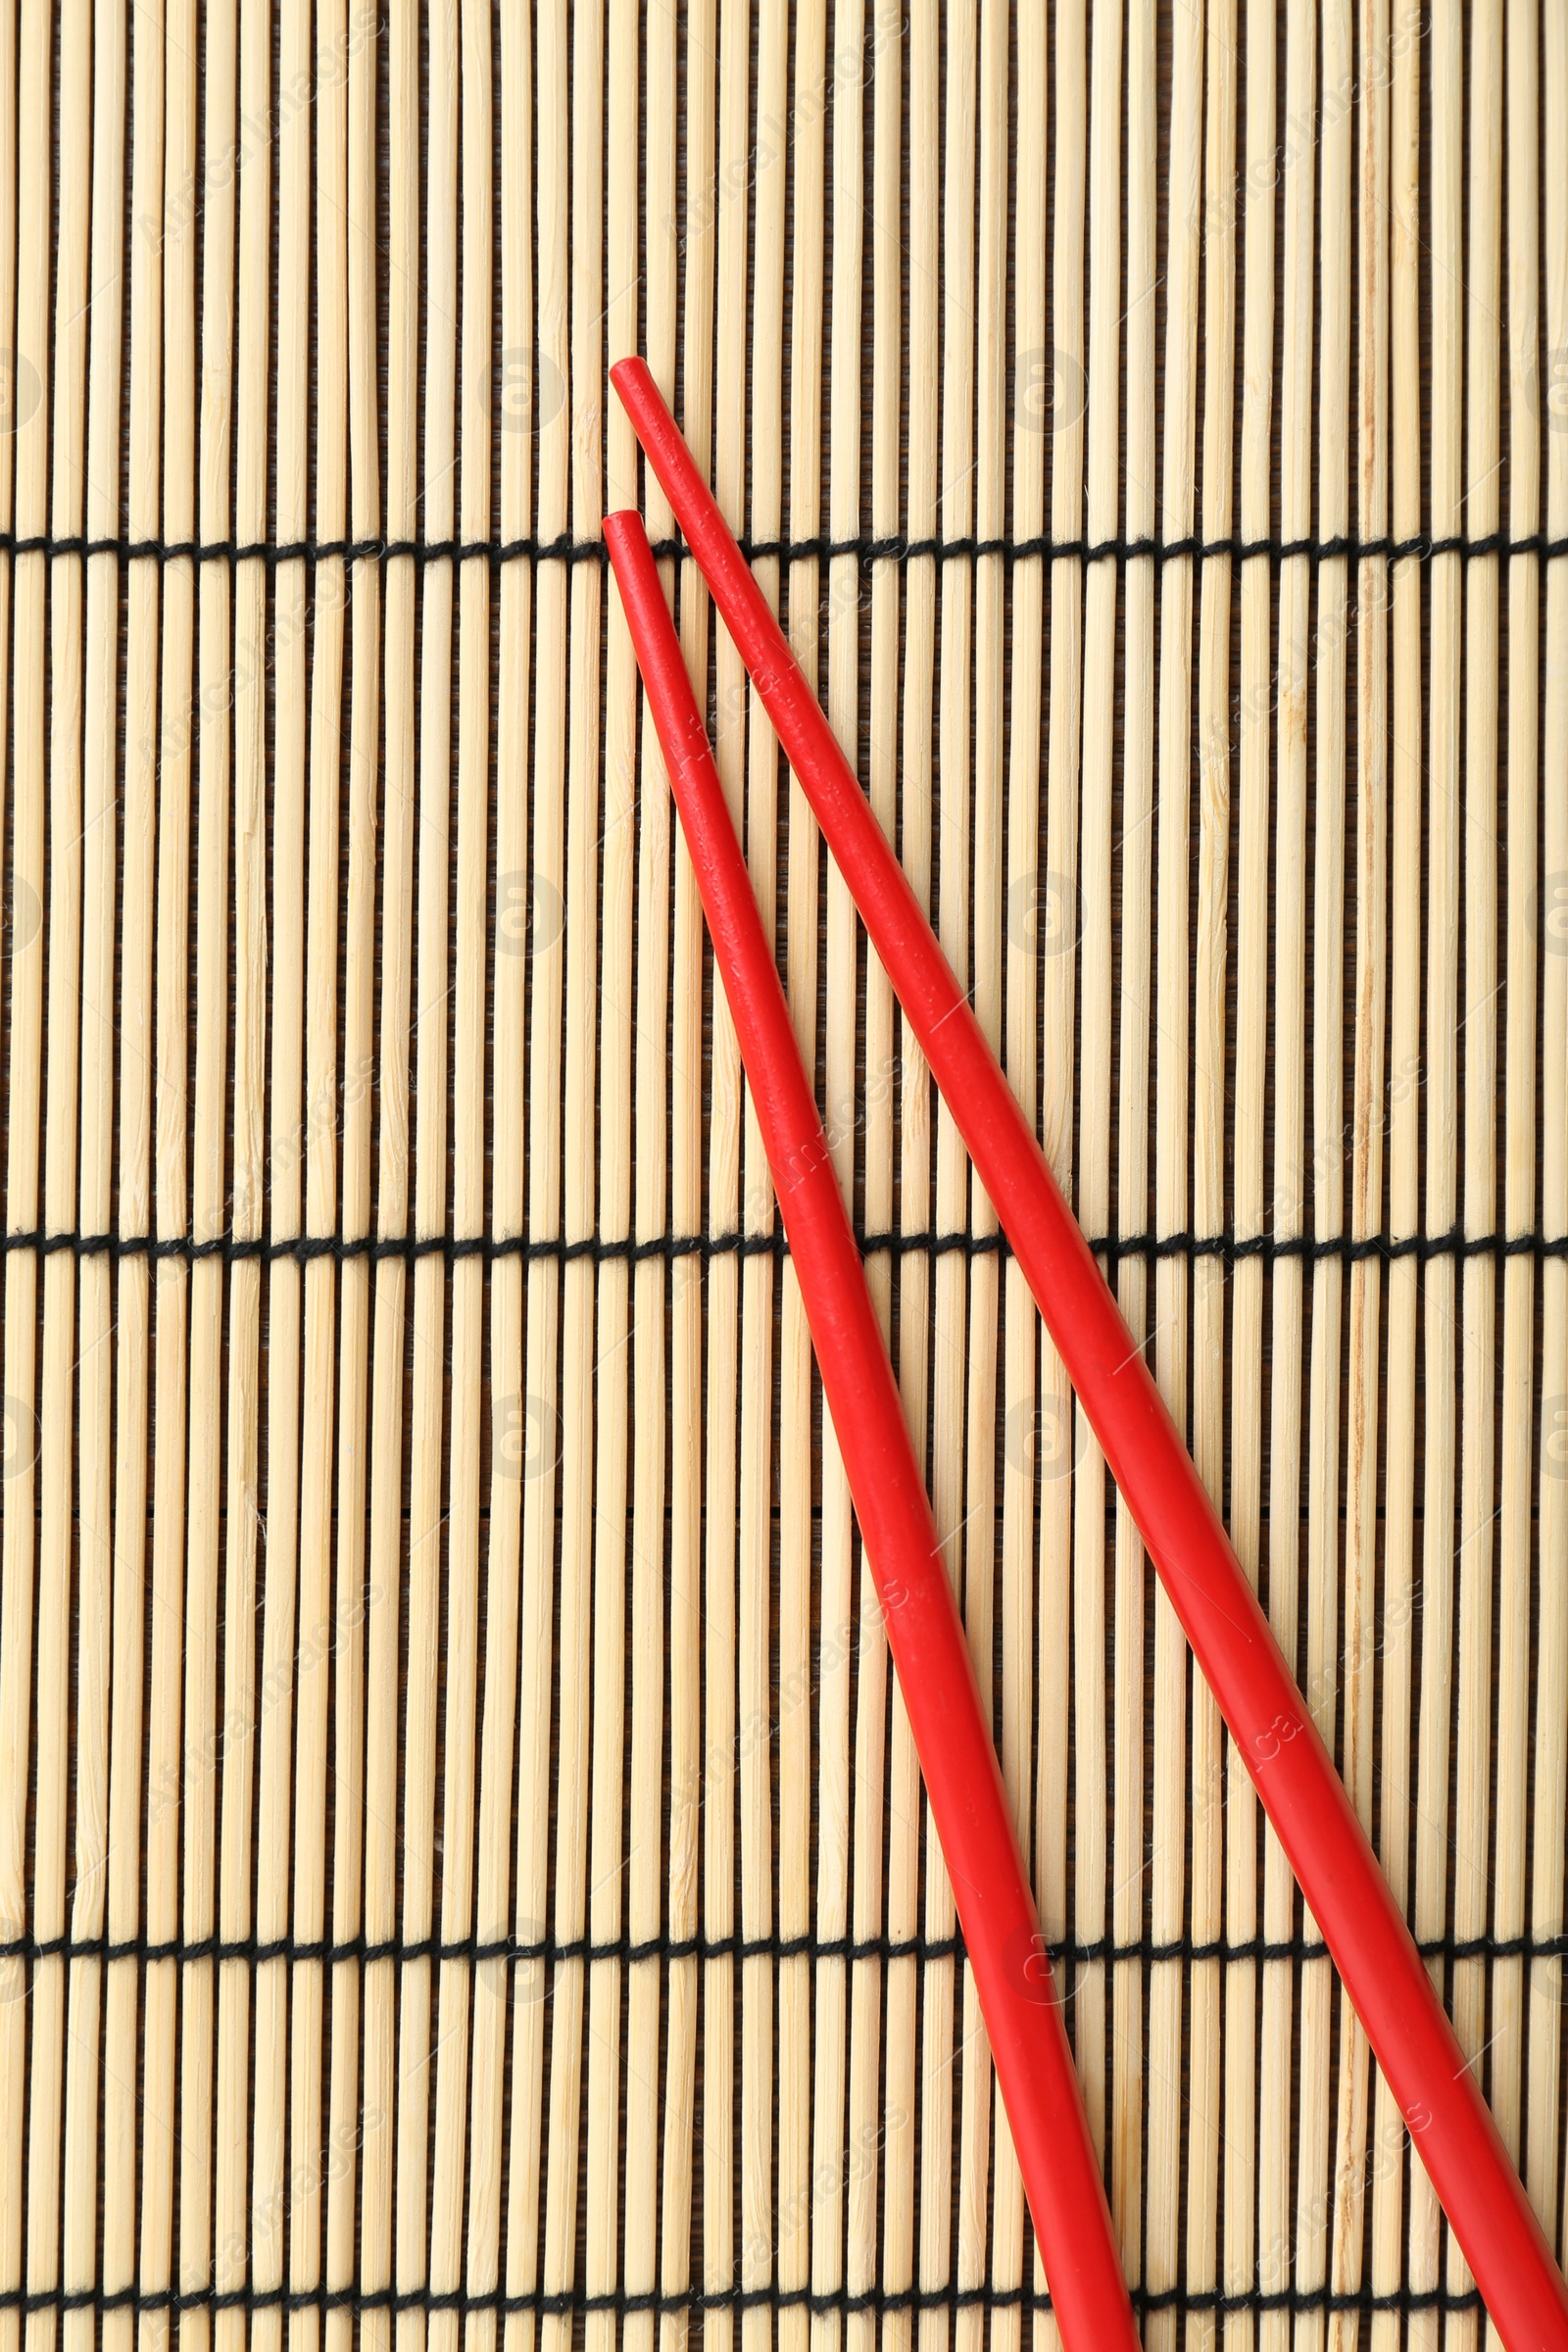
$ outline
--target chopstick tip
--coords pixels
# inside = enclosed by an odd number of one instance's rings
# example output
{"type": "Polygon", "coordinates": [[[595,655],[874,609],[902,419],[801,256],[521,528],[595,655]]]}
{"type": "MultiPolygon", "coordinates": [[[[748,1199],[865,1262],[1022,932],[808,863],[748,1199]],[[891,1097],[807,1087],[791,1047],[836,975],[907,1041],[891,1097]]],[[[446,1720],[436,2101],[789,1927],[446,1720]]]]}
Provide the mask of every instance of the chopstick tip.
{"type": "Polygon", "coordinates": [[[649,373],[646,361],[639,355],[628,355],[614,363],[610,369],[611,380],[625,407],[632,408],[634,392],[641,389],[642,381],[649,373]]]}
{"type": "Polygon", "coordinates": [[[641,540],[646,544],[646,531],[640,512],[636,509],[627,507],[607,512],[602,518],[602,530],[612,564],[617,553],[641,540]]]}

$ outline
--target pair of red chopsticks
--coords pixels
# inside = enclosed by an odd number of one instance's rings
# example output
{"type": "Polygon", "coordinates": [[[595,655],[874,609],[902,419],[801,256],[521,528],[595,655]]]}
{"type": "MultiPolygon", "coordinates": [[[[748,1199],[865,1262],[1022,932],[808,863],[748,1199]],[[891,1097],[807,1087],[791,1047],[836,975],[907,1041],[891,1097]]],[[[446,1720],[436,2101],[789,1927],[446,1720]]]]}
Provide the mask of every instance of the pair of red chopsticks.
{"type": "MultiPolygon", "coordinates": [[[[1507,2352],[1568,2352],[1568,2291],[1468,2063],[1308,1710],[1161,1397],[1039,1147],[762,594],[753,578],[642,360],[622,360],[611,375],[806,794],[1007,1236],[1114,1477],[1325,1939],[1507,2352]]],[[[1049,1962],[923,1484],[777,976],[641,520],[634,514],[608,516],[604,528],[720,965],[868,1558],[945,1856],[1059,2325],[1068,2349],[1137,2344],[1103,2194],[1049,1962]]]]}

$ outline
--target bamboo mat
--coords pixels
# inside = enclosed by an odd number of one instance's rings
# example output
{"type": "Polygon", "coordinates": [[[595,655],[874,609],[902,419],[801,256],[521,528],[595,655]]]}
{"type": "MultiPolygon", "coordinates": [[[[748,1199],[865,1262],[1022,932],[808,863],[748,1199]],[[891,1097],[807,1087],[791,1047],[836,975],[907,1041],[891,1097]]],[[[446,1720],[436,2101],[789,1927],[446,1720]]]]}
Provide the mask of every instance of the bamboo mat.
{"type": "Polygon", "coordinates": [[[1561,2243],[1565,1793],[1568,1793],[1568,10],[1561,0],[0,0],[0,637],[3,698],[4,1472],[0,1544],[0,2348],[995,2352],[1054,2339],[950,1890],[926,1813],[598,517],[641,496],[812,1063],[977,1655],[1150,2347],[1475,2344],[1485,2321],[1300,1902],[984,1200],[606,381],[637,346],[674,402],[1112,1278],[1334,1748],[1554,2242],[1561,2243]]]}

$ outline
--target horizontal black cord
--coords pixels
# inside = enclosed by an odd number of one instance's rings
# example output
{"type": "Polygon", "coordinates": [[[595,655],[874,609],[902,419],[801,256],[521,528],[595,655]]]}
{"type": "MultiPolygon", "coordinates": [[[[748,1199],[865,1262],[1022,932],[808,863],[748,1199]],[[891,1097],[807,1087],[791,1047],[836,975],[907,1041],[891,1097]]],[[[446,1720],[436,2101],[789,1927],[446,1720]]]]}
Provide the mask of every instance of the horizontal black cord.
{"type": "MultiPolygon", "coordinates": [[[[770,2283],[763,2286],[594,2292],[584,2289],[513,2291],[349,2285],[298,2287],[31,2289],[20,2286],[0,2289],[0,2310],[66,2312],[74,2310],[158,2312],[239,2310],[531,2313],[543,2316],[672,2314],[710,2310],[804,2309],[822,2316],[976,2308],[1051,2311],[1051,2296],[1021,2284],[822,2290],[770,2283]]],[[[1482,2309],[1479,2292],[1408,2288],[1363,2294],[1334,2289],[1230,2290],[1178,2287],[1160,2290],[1132,2286],[1133,2307],[1143,2313],[1333,2312],[1361,2310],[1468,2312],[1482,2309]]]]}
{"type": "MultiPolygon", "coordinates": [[[[1474,537],[1415,535],[1411,537],[1334,535],[1322,539],[1190,535],[1168,540],[1141,537],[1052,539],[1048,534],[1018,539],[970,535],[917,538],[904,534],[740,539],[741,551],[749,562],[771,561],[786,564],[853,558],[864,564],[931,559],[940,562],[1075,560],[1083,563],[1228,559],[1237,562],[1430,561],[1446,555],[1468,560],[1536,556],[1549,560],[1568,555],[1568,540],[1540,531],[1512,536],[1501,530],[1474,537]]],[[[525,536],[509,540],[346,538],[333,540],[172,540],[0,531],[0,552],[17,557],[113,557],[120,562],[262,564],[270,568],[294,563],[411,561],[416,564],[485,561],[492,564],[608,562],[602,538],[525,536]]],[[[685,558],[692,551],[679,536],[656,541],[653,552],[660,558],[685,558]]]]}
{"type": "MultiPolygon", "coordinates": [[[[218,1236],[209,1238],[30,1230],[0,1235],[0,1254],[71,1254],[78,1259],[177,1261],[191,1266],[214,1259],[225,1264],[331,1261],[415,1262],[429,1258],[458,1261],[612,1264],[790,1254],[783,1231],[760,1233],[663,1234],[651,1237],[406,1236],[218,1236]]],[[[1229,1267],[1248,1260],[1340,1262],[1568,1256],[1568,1235],[1466,1233],[1457,1225],[1442,1235],[1298,1236],[1172,1233],[1101,1236],[1091,1240],[1090,1249],[1109,1260],[1220,1259],[1229,1267]]],[[[1011,1256],[1011,1247],[1004,1234],[886,1232],[858,1236],[862,1254],[1011,1256]]]]}
{"type": "MultiPolygon", "coordinates": [[[[577,1938],[372,1938],[363,1934],[343,1938],[276,1938],[209,1936],[173,1940],[74,1936],[0,1938],[0,1959],[37,1963],[50,1960],[193,1964],[205,1961],[245,1965],[448,1962],[560,1965],[573,1962],[670,1963],[681,1960],[918,1961],[923,1964],[967,1958],[961,1931],[947,1937],[842,1936],[834,1938],[736,1933],[721,1936],[577,1938]]],[[[1067,1966],[1305,1962],[1329,1957],[1320,1936],[1297,1934],[1288,1937],[1156,1941],[1152,1935],[1131,1941],[1067,1939],[1051,1947],[1053,1960],[1067,1966]]],[[[1428,1937],[1417,1944],[1427,1960],[1561,1959],[1568,1951],[1568,1935],[1525,1936],[1504,1938],[1428,1937]]]]}

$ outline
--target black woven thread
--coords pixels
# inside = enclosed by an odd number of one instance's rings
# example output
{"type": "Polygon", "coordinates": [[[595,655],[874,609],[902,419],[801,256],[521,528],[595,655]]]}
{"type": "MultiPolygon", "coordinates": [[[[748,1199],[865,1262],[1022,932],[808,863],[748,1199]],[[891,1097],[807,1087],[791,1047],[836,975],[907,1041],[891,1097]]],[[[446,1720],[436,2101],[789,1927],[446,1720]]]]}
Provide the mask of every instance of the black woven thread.
{"type": "MultiPolygon", "coordinates": [[[[1552,539],[1546,532],[1512,535],[1501,530],[1473,537],[1334,535],[1324,539],[1191,535],[1169,540],[1140,537],[1054,540],[1048,534],[1019,539],[966,535],[945,539],[874,534],[739,540],[746,560],[785,564],[854,558],[864,565],[890,561],[1075,560],[1083,563],[1228,559],[1237,562],[1417,560],[1534,556],[1551,560],[1568,554],[1568,537],[1552,539]]],[[[0,552],[17,557],[115,557],[122,564],[142,561],[279,564],[409,561],[417,564],[484,560],[495,567],[513,563],[608,563],[605,542],[600,538],[391,540],[380,537],[287,541],[188,540],[14,533],[0,531],[0,552]]],[[[656,557],[683,558],[692,552],[679,536],[654,543],[656,557]]]]}
{"type": "MultiPolygon", "coordinates": [[[[272,1963],[369,1964],[424,1961],[559,1965],[570,1962],[670,1963],[679,1960],[946,1961],[967,1959],[963,1936],[896,1938],[886,1935],[825,1938],[734,1933],[724,1936],[570,1938],[372,1939],[364,1934],[344,1938],[200,1937],[158,1941],[143,1934],[129,1939],[66,1935],[51,1938],[24,1936],[0,1940],[0,1959],[195,1964],[206,1961],[256,1967],[272,1963]]],[[[1319,1960],[1329,1956],[1320,1937],[1298,1934],[1283,1938],[1156,1941],[1152,1935],[1132,1941],[1068,1939],[1051,1947],[1053,1960],[1064,1966],[1119,1964],[1275,1963],[1319,1960]]],[[[1509,1938],[1428,1938],[1416,1948],[1428,1960],[1559,1959],[1568,1953],[1568,1933],[1539,1937],[1524,1934],[1509,1938]]]]}
{"type": "MultiPolygon", "coordinates": [[[[651,1237],[404,1236],[220,1236],[208,1238],[31,1230],[0,1235],[0,1254],[71,1254],[79,1259],[177,1261],[190,1266],[215,1259],[225,1265],[360,1261],[415,1263],[429,1258],[457,1261],[612,1264],[790,1254],[782,1229],[761,1233],[663,1234],[651,1237]]],[[[1172,1233],[1100,1236],[1088,1246],[1114,1266],[1123,1259],[1221,1259],[1228,1269],[1248,1260],[1355,1263],[1379,1261],[1568,1256],[1568,1235],[1466,1233],[1457,1225],[1442,1235],[1297,1236],[1172,1233]]],[[[887,1232],[857,1236],[862,1255],[1013,1255],[1005,1234],[887,1232]]]]}
{"type": "MultiPolygon", "coordinates": [[[[574,2316],[578,2314],[684,2314],[688,2312],[806,2309],[822,2316],[986,2307],[1050,2312],[1051,2298],[1028,2285],[1002,2285],[818,2290],[773,2284],[707,2289],[589,2292],[585,2289],[512,2291],[355,2285],[338,2286],[208,2288],[0,2288],[0,2310],[166,2312],[236,2310],[442,2312],[574,2316]]],[[[1343,2310],[1469,2312],[1483,2309],[1478,2291],[1399,2289],[1379,2294],[1317,2289],[1233,2291],[1183,2287],[1160,2290],[1130,2287],[1132,2304],[1139,2313],[1330,2312],[1343,2310]]]]}

